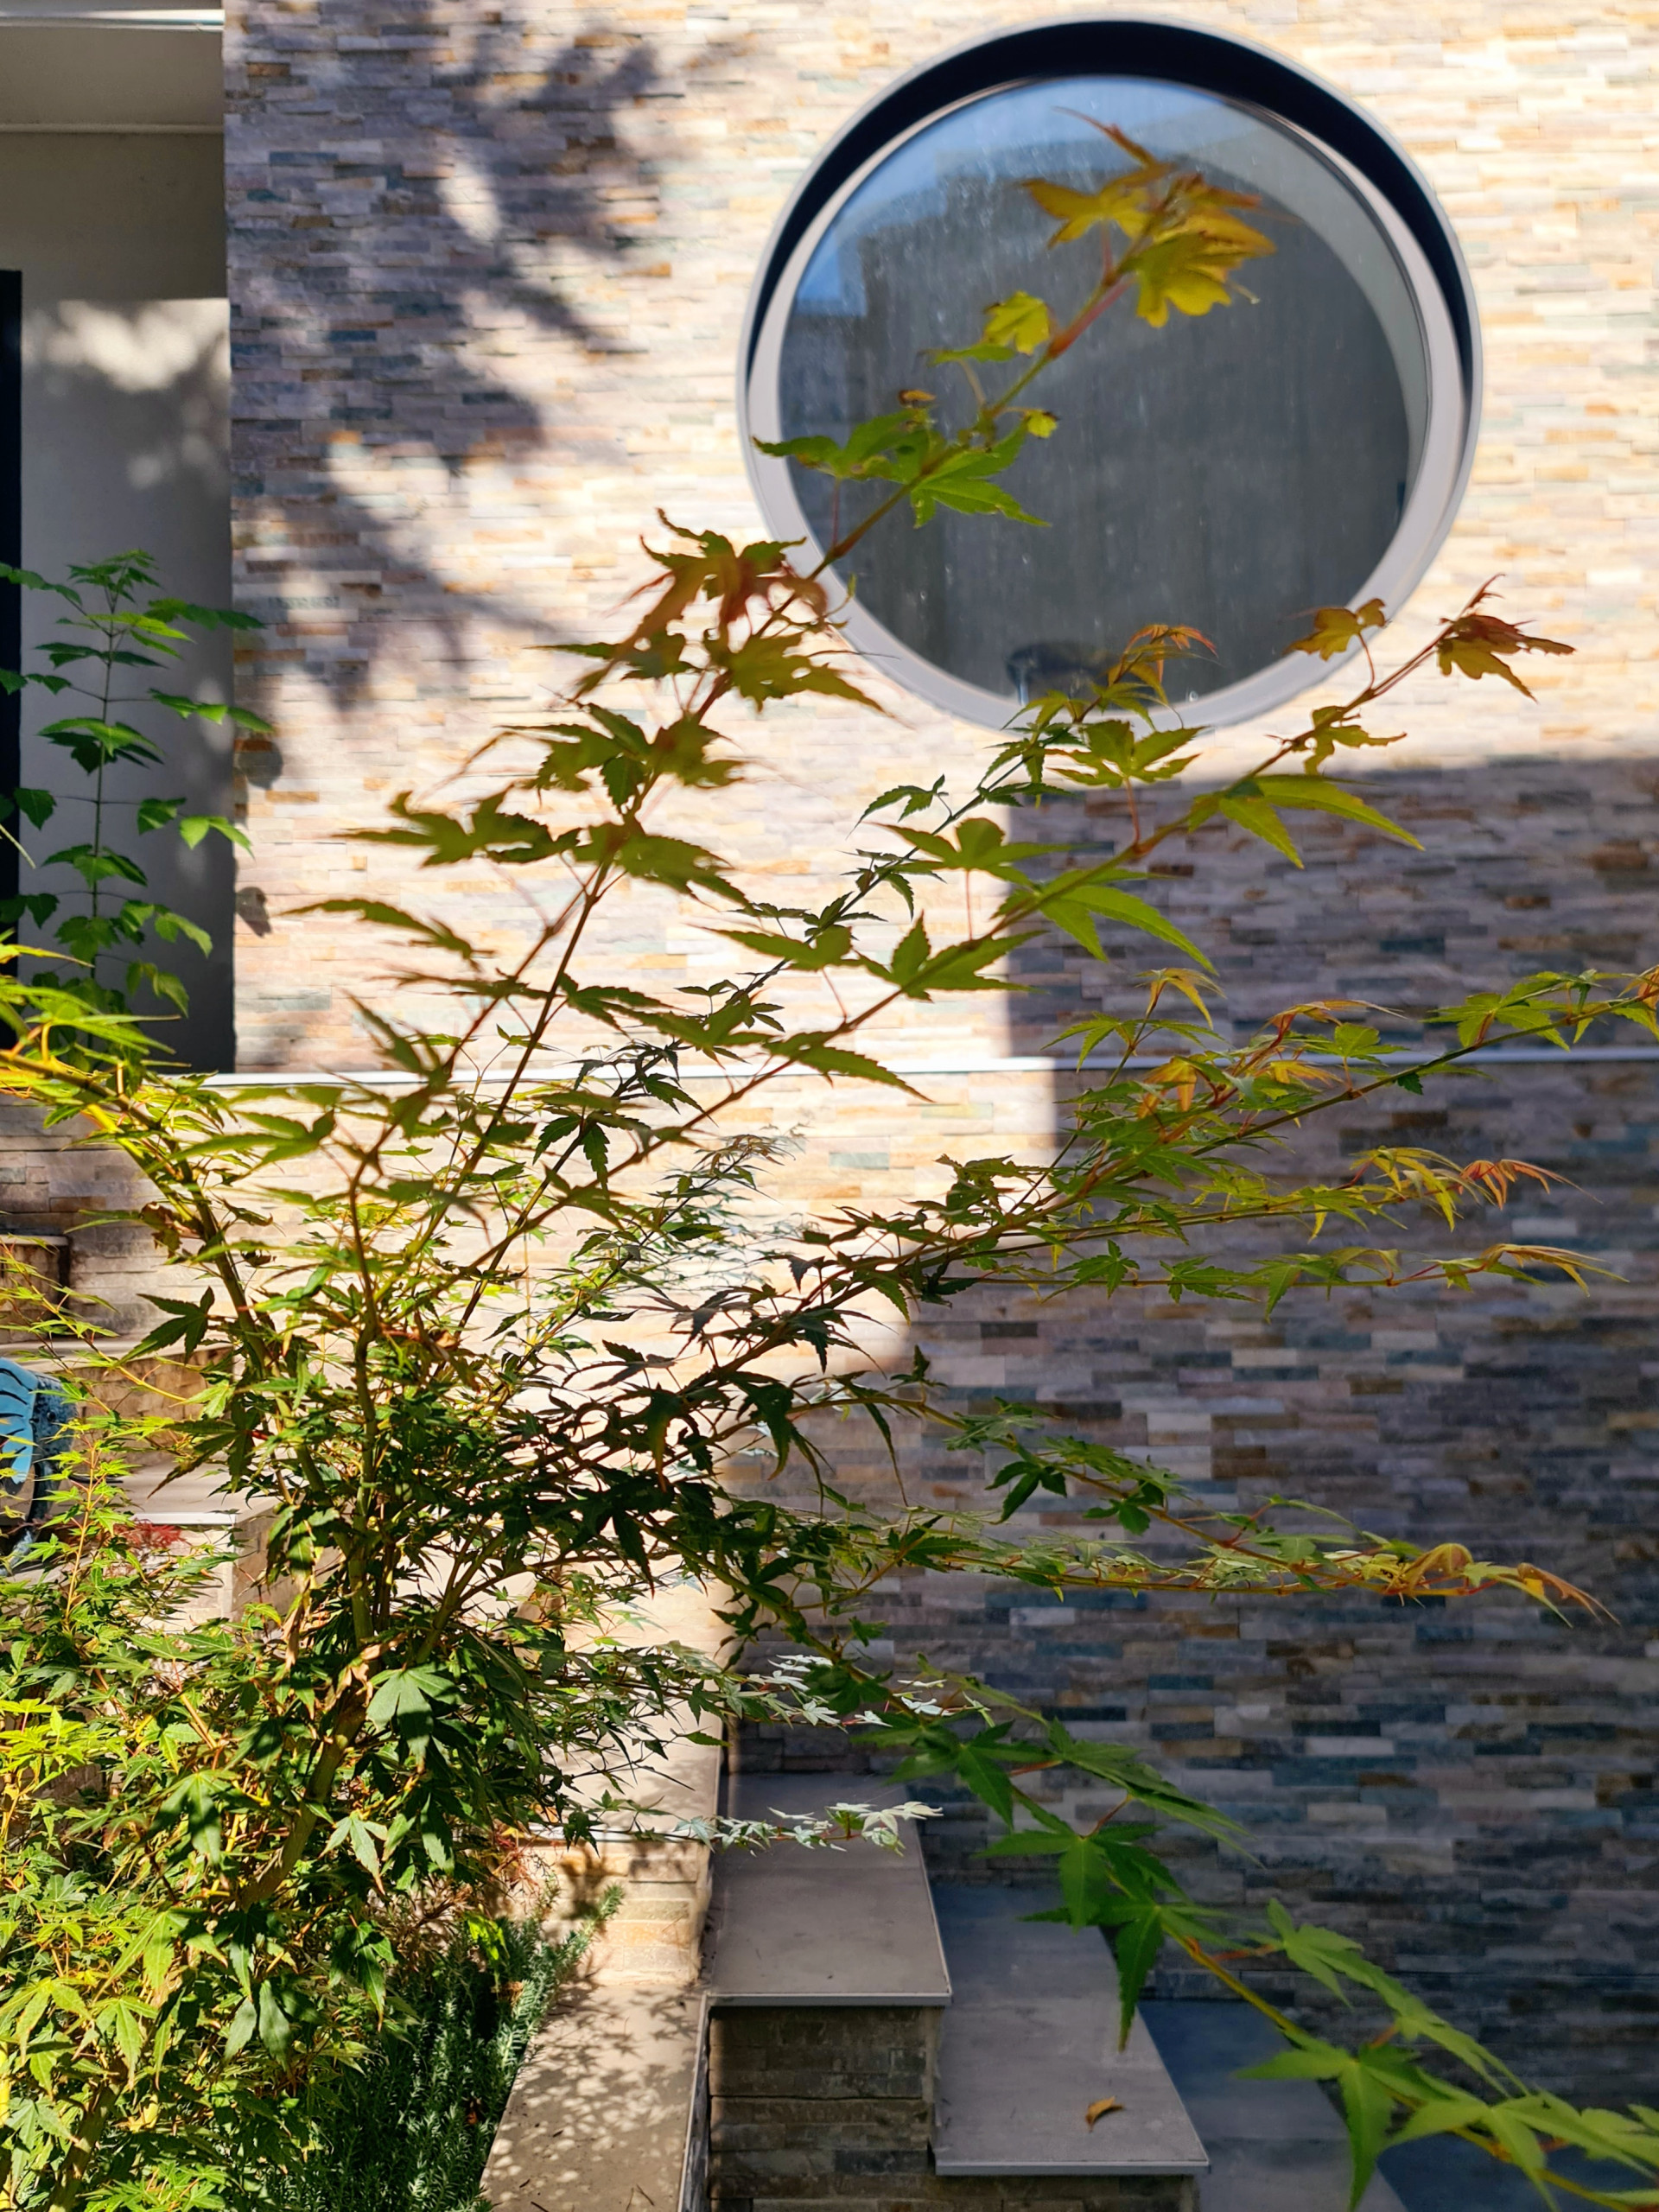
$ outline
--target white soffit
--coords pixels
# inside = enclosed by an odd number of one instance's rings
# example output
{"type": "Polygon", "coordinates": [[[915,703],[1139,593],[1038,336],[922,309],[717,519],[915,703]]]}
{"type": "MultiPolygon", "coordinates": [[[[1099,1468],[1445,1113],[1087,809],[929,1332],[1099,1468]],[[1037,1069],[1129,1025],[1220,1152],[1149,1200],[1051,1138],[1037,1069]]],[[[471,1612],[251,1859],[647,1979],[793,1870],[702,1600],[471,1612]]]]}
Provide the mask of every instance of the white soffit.
{"type": "Polygon", "coordinates": [[[125,5],[119,0],[93,7],[53,0],[0,0],[0,132],[115,132],[218,134],[223,125],[221,10],[125,5]]]}
{"type": "Polygon", "coordinates": [[[39,24],[101,27],[110,25],[187,29],[223,32],[224,7],[207,5],[156,5],[150,0],[0,0],[0,24],[39,24]]]}

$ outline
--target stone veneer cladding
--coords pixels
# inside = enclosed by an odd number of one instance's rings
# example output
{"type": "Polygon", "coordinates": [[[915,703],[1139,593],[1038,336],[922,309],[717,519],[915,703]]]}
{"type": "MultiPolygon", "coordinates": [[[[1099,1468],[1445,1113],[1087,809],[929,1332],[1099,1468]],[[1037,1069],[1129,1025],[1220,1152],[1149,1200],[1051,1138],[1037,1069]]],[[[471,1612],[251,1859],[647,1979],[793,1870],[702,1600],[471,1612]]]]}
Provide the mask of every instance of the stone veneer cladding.
{"type": "MultiPolygon", "coordinates": [[[[752,529],[734,427],[731,365],[749,276],[778,207],[823,137],[893,74],[975,29],[1043,12],[1016,2],[569,5],[549,0],[466,11],[390,0],[238,0],[226,43],[238,593],[270,626],[245,657],[243,694],[276,721],[276,747],[250,749],[238,1018],[245,1065],[351,1065],[363,1054],[348,1001],[382,964],[363,933],[285,910],[352,887],[397,896],[397,866],[332,841],[398,789],[435,785],[495,726],[543,696],[549,639],[607,632],[654,514],[752,529]]],[[[1659,1065],[1531,1066],[1368,1112],[1308,1140],[1330,1158],[1376,1139],[1532,1156],[1573,1179],[1506,1228],[1587,1244],[1621,1278],[1576,1292],[1509,1287],[1464,1300],[1289,1300],[1270,1322],[1230,1308],[993,1305],[956,1313],[927,1339],[964,1394],[1007,1389],[1055,1402],[1090,1433],[1141,1446],[1229,1497],[1289,1489],[1390,1530],[1533,1554],[1592,1585],[1618,1623],[1561,1627],[1500,1601],[1454,1611],[1036,1600],[930,1582],[895,1602],[894,1635],[1160,1753],[1252,1820],[1262,1863],[1195,1866],[1201,1886],[1237,1897],[1271,1879],[1363,1935],[1443,2001],[1568,2088],[1651,2097],[1659,2072],[1656,1308],[1659,1065]]],[[[1400,711],[1414,739],[1397,757],[1423,855],[1335,836],[1312,838],[1303,874],[1212,838],[1166,895],[1217,953],[1234,1020],[1332,989],[1411,1008],[1532,969],[1652,960],[1659,831],[1655,645],[1658,26],[1638,8],[1268,0],[1180,12],[1273,44],[1364,101],[1420,159],[1461,232],[1481,300],[1489,359],[1484,434],[1469,500],[1405,631],[1501,569],[1509,605],[1582,648],[1541,673],[1539,704],[1433,686],[1400,711]]],[[[824,880],[846,826],[876,789],[958,761],[973,735],[902,700],[887,723],[826,707],[780,715],[719,836],[791,898],[824,880]]],[[[884,1194],[947,1149],[1039,1143],[1052,1118],[1047,1077],[1010,1070],[928,1078],[925,1108],[791,1088],[767,1112],[807,1135],[786,1180],[791,1198],[884,1194]]],[[[1119,983],[1043,953],[1012,1031],[997,1008],[915,1008],[896,1048],[949,1062],[1033,1048],[1048,1021],[1119,983]]],[[[640,899],[611,949],[650,982],[718,973],[725,954],[640,899]]],[[[505,939],[518,926],[513,895],[482,876],[416,892],[505,939]]],[[[962,1497],[960,1468],[923,1458],[922,1495],[962,1497]]],[[[977,1834],[962,1814],[931,1847],[957,1859],[977,1834]]]]}
{"type": "Polygon", "coordinates": [[[1198,2212],[1198,2189],[1192,2177],[1174,2176],[941,2176],[932,2171],[930,2152],[939,2014],[936,2009],[849,2006],[715,2010],[709,2023],[710,2212],[1198,2212]]]}

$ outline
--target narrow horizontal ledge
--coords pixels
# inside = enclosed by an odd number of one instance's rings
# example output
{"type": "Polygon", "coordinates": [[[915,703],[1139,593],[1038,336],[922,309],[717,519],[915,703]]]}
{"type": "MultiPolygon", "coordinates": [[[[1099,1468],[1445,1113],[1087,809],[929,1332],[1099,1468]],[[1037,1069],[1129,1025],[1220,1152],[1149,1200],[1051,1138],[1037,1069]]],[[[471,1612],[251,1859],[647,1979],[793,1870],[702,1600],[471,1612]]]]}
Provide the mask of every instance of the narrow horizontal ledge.
{"type": "Polygon", "coordinates": [[[21,0],[21,4],[7,5],[0,0],[0,30],[9,28],[69,28],[98,31],[110,29],[184,30],[221,35],[224,29],[223,8],[79,4],[81,0],[67,0],[67,4],[54,7],[47,0],[21,0]]]}
{"type": "MultiPolygon", "coordinates": [[[[1101,1074],[1119,1065],[1137,1071],[1165,1065],[1171,1053],[1131,1054],[1125,1059],[1091,1058],[1081,1063],[1062,1057],[962,1053],[926,1058],[882,1058],[879,1045],[864,1048],[892,1072],[906,1077],[1014,1074],[1101,1074]]],[[[245,1090],[286,1090],[339,1086],[393,1092],[415,1088],[413,1078],[381,1071],[240,1071],[211,1075],[205,1079],[207,1088],[229,1092],[245,1090]]],[[[1554,1065],[1567,1071],[1577,1062],[1659,1062],[1659,1046],[1586,1046],[1571,1049],[1501,1046],[1478,1048],[1461,1056],[1455,1065],[1489,1068],[1496,1065],[1554,1065]]],[[[677,1079],[690,1084],[741,1080],[757,1070],[681,1067],[677,1079]]],[[[524,1080],[538,1083],[562,1080],[577,1073],[575,1065],[534,1068],[524,1080]]],[[[1433,1047],[1413,1048],[1397,1052],[1402,1067],[1424,1065],[1436,1058],[1433,1047]]],[[[485,1089],[520,1078],[486,1074],[481,1079],[485,1089]]],[[[1330,1064],[1334,1056],[1314,1052],[1306,1057],[1314,1064],[1330,1064]]],[[[791,1071],[810,1078],[816,1071],[803,1068],[791,1071]]]]}
{"type": "MultiPolygon", "coordinates": [[[[116,122],[19,122],[0,121],[0,136],[61,137],[223,137],[223,125],[187,123],[116,122]]],[[[0,17],[0,33],[5,29],[4,19],[0,17]]],[[[3,49],[0,48],[0,60],[3,60],[3,49]]]]}
{"type": "MultiPolygon", "coordinates": [[[[837,1847],[804,1848],[785,1843],[753,1852],[727,1850],[716,1862],[708,1986],[715,2005],[729,2007],[943,2007],[950,2002],[951,1989],[918,1839],[912,1834],[901,1853],[859,1840],[837,1847]]],[[[727,1812],[743,1820],[817,1814],[836,1801],[892,1805],[905,1802],[904,1791],[858,1775],[815,1775],[728,1777],[727,1812]]]]}
{"type": "Polygon", "coordinates": [[[1155,2044],[1137,2015],[1126,2049],[1118,2051],[1118,1992],[1113,1958],[1096,1932],[1027,1918],[1052,1903],[1052,1893],[984,1886],[940,1886],[934,1898],[954,1989],[940,2044],[934,2144],[936,2170],[943,2177],[1166,2177],[1206,2173],[1209,2158],[1155,2044]]]}
{"type": "Polygon", "coordinates": [[[695,2185],[706,2135],[706,2002],[694,1993],[591,1986],[564,1993],[529,2047],[490,2152],[480,2190],[495,2212],[688,2212],[700,2193],[695,2185]]]}

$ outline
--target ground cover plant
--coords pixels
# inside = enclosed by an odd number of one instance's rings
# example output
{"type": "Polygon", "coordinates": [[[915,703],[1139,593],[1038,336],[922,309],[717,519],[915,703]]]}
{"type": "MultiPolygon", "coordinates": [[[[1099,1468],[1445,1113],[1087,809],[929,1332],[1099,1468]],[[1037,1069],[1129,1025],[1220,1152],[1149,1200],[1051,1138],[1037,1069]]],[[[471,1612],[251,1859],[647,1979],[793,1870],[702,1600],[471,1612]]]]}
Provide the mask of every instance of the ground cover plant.
{"type": "Polygon", "coordinates": [[[836,582],[864,536],[951,506],[1027,527],[1002,478],[1028,437],[1065,434],[1030,394],[1102,315],[1224,312],[1236,270],[1269,248],[1244,202],[1109,134],[1097,192],[1030,187],[1059,220],[1055,248],[1100,257],[1069,318],[1021,293],[936,365],[981,373],[961,414],[916,391],[847,442],[796,441],[791,457],[863,490],[824,557],[664,523],[651,580],[618,637],[575,646],[582,673],[545,720],[503,733],[459,805],[407,793],[361,836],[445,868],[512,870],[539,900],[523,943],[502,958],[449,920],[370,897],[327,902],[402,944],[410,1011],[359,1008],[383,1075],[227,1090],[164,1068],[142,1021],[48,979],[8,981],[0,1093],[125,1155],[170,1282],[137,1351],[101,1350],[85,1316],[78,1511],[0,1583],[5,1859],[0,1878],[0,2064],[6,2087],[4,2202],[53,2211],[276,2202],[360,2076],[394,1983],[396,1913],[425,1899],[474,1897],[498,1874],[505,1840],[552,1825],[578,1840],[633,1757],[674,1726],[781,1712],[856,1726],[912,1775],[954,1777],[1001,1815],[1000,1852],[1052,1855],[1070,1918],[1111,1936],[1128,2012],[1166,1942],[1271,2014],[1287,2044],[1275,2069],[1331,2082],[1349,2115],[1356,2203],[1384,2143],[1454,2133],[1560,2190],[1603,2204],[1659,2202],[1659,2112],[1583,2112],[1531,2088],[1332,1930],[1201,1909],[1159,1845],[1172,1823],[1237,1840],[1230,1824],[1127,1747],[1083,1738],[968,1681],[906,1683],[872,1656],[885,1582],[909,1570],[966,1571],[1039,1586],[1478,1600],[1495,1588],[1567,1609],[1589,1602],[1539,1564],[1399,1542],[1285,1512],[1224,1513],[1155,1467],[1065,1434],[1017,1405],[966,1414],[936,1389],[923,1362],[874,1355],[871,1325],[988,1286],[1268,1301],[1339,1287],[1575,1274],[1579,1262],[1485,1224],[1527,1166],[1375,1148],[1340,1183],[1298,1180],[1277,1146],[1309,1117],[1394,1085],[1415,1092],[1490,1039],[1654,1021],[1659,976],[1543,974],[1440,1011],[1441,1045],[1402,1055],[1348,1005],[1294,1007],[1238,1045],[1211,1027],[1208,962],[1147,895],[1150,856],[1179,840],[1200,868],[1217,817],[1287,854],[1304,812],[1404,835],[1332,771],[1415,677],[1522,683],[1528,656],[1562,651],[1474,599],[1395,668],[1377,664],[1382,608],[1324,609],[1299,650],[1359,673],[1241,775],[1203,784],[1206,734],[1170,709],[1165,671],[1198,641],[1174,626],[1141,633],[1084,696],[1045,696],[960,780],[890,791],[866,812],[842,888],[813,908],[769,900],[675,817],[735,783],[755,718],[803,694],[863,700],[836,624],[836,582]],[[804,1073],[906,1093],[868,1038],[903,1001],[1006,987],[1007,959],[1036,931],[1059,928],[1097,958],[1101,922],[1142,935],[1158,961],[1137,1010],[1081,1026],[1079,1080],[1049,1156],[967,1158],[895,1204],[790,1217],[766,1200],[775,1144],[732,1123],[771,1084],[804,1073]],[[214,1467],[265,1516],[264,1596],[237,1619],[179,1627],[175,1608],[200,1560],[122,1513],[122,1455],[164,1447],[183,1468],[214,1467]],[[977,1515],[853,1503],[834,1487],[835,1417],[890,1435],[929,1422],[994,1467],[977,1515]],[[707,988],[651,992],[607,969],[604,917],[643,886],[753,963],[707,988]],[[603,1625],[667,1577],[714,1587],[739,1637],[781,1631],[799,1663],[760,1681],[676,1647],[607,1641],[603,1625]],[[1251,1976],[1287,1964],[1372,2006],[1344,2044],[1268,2004],[1251,1976]],[[1071,1765],[1119,1792],[1122,1816],[1077,1832],[1021,1783],[1022,1769],[1071,1765]],[[1046,836],[1045,802],[1083,790],[1122,806],[1118,849],[1098,861],[1046,836]],[[817,1484],[805,1506],[726,1471],[758,1452],[817,1484]],[[1083,1533],[1025,1533],[1018,1509],[1039,1493],[1075,1501],[1083,1533]],[[1408,1249],[1423,1209],[1476,1232],[1452,1254],[1408,1249]],[[1240,1222],[1276,1225],[1273,1257],[1230,1258],[1225,1233],[1240,1222]],[[1599,2190],[1551,2165],[1561,2145],[1610,2161],[1599,2190]],[[146,1380],[153,1412],[115,1414],[109,1376],[146,1380]]]}
{"type": "Polygon", "coordinates": [[[491,2143],[531,2037],[588,1948],[588,1929],[556,1941],[528,1916],[456,1927],[397,1981],[404,2010],[333,2107],[321,2141],[302,2164],[283,2170],[270,2193],[283,2212],[475,2212],[483,2202],[479,2187],[491,2143]]]}

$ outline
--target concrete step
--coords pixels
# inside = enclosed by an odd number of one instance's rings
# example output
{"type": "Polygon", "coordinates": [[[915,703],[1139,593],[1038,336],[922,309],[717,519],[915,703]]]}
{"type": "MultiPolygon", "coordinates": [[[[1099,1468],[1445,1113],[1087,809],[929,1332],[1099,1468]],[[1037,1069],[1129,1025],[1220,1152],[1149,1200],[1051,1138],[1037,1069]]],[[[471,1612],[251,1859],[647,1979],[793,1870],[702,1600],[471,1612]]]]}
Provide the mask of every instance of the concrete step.
{"type": "MultiPolygon", "coordinates": [[[[901,1853],[860,1840],[840,1847],[806,1849],[786,1842],[756,1851],[728,1850],[719,1855],[715,1867],[706,1982],[720,2007],[944,2007],[952,1993],[920,1851],[912,1836],[901,1853]]],[[[836,1799],[885,1807],[906,1802],[906,1791],[864,1777],[810,1774],[728,1777],[725,1809],[740,1820],[812,1815],[836,1799]]]]}
{"type": "MultiPolygon", "coordinates": [[[[716,1870],[710,1966],[711,2203],[753,2212],[1192,2212],[1203,2152],[1144,2034],[1114,2077],[1135,2115],[1130,2128],[1095,2140],[1084,2120],[1114,2031],[1109,1954],[1065,1929],[1023,1927],[1017,1916],[1033,1900],[1001,1890],[946,1893],[951,1968],[918,1847],[912,1839],[900,1855],[861,1842],[840,1850],[803,1850],[784,1844],[754,1854],[727,1854],[716,1870]]],[[[746,1818],[816,1812],[837,1798],[892,1804],[906,1794],[868,1777],[822,1775],[741,1777],[728,1790],[727,1810],[746,1818]]]]}
{"type": "Polygon", "coordinates": [[[936,2170],[940,2175],[1062,2176],[1201,2175],[1209,2168],[1205,2151],[1154,2042],[1137,2018],[1126,2049],[1118,2052],[1118,1995],[1112,1955],[1093,1933],[1025,1918],[1050,1901],[1040,1894],[1003,1888],[937,1885],[932,1892],[951,1981],[952,1999],[942,2026],[933,2142],[936,2170]],[[1088,2123],[1089,2107],[1109,2097],[1121,2107],[1088,2123]]]}

